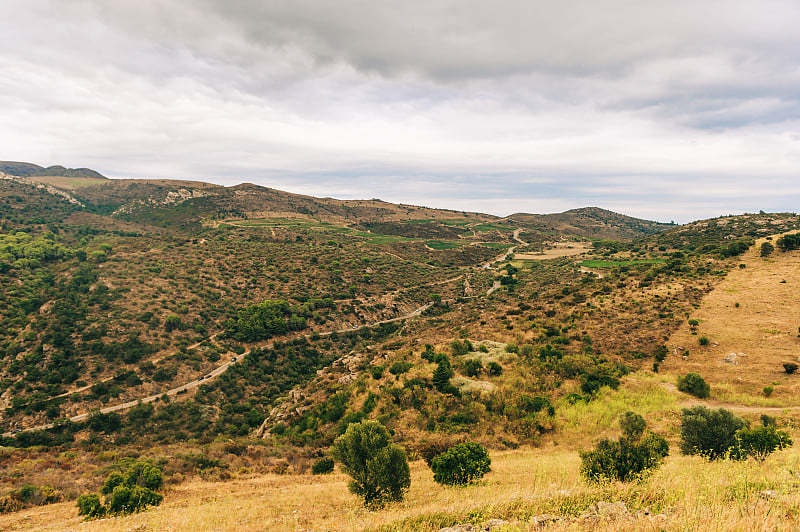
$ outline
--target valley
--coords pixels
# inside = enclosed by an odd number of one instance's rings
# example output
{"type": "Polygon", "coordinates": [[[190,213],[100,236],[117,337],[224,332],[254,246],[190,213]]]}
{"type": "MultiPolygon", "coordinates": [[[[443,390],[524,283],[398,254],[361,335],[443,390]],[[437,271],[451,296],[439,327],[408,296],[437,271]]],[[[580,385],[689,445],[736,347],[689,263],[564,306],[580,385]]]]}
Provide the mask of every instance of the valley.
{"type": "Polygon", "coordinates": [[[546,215],[519,213],[505,217],[368,200],[316,198],[249,184],[226,187],[193,181],[108,179],[92,170],[0,162],[0,474],[0,529],[14,529],[335,530],[430,530],[500,519],[504,530],[701,529],[711,516],[718,530],[792,528],[800,517],[796,475],[800,456],[793,446],[776,452],[765,461],[712,461],[681,453],[681,411],[690,406],[726,407],[755,427],[766,414],[797,439],[799,377],[783,365],[800,361],[799,250],[779,244],[800,231],[800,217],[793,213],[741,214],[677,225],[642,220],[592,207],[546,215]],[[379,422],[410,458],[412,483],[405,500],[370,511],[348,489],[341,463],[331,475],[310,474],[349,426],[368,420],[379,422]],[[581,453],[602,439],[619,437],[621,413],[637,412],[670,447],[663,466],[639,482],[591,483],[580,475],[581,453]],[[141,513],[81,522],[75,500],[136,459],[146,461],[164,472],[164,502],[141,513]],[[468,440],[488,448],[493,466],[484,480],[459,489],[439,486],[422,458],[429,449],[468,440]],[[700,399],[677,389],[687,373],[701,374],[711,391],[700,399]],[[592,505],[617,502],[627,509],[607,515],[592,505]]]}

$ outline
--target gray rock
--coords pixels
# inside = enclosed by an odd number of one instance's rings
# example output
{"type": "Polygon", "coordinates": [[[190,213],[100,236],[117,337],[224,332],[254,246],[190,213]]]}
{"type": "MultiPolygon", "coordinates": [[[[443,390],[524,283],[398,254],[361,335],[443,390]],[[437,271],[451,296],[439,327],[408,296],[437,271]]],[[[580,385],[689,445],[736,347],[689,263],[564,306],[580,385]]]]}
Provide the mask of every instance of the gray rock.
{"type": "Polygon", "coordinates": [[[736,353],[730,353],[724,357],[722,361],[727,364],[734,365],[738,364],[738,357],[736,353]]]}
{"type": "Polygon", "coordinates": [[[487,532],[499,529],[511,523],[500,519],[492,519],[478,525],[474,525],[470,523],[456,525],[452,527],[441,528],[438,532],[487,532]]]}

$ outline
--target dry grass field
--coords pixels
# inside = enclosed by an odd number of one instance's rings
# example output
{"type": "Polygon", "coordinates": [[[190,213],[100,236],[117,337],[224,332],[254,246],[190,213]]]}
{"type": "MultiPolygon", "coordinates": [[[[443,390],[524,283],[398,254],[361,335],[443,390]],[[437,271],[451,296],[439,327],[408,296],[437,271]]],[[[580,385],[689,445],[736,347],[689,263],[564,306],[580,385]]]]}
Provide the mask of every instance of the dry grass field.
{"type": "Polygon", "coordinates": [[[224,531],[268,531],[433,530],[459,523],[480,523],[496,517],[510,522],[502,531],[536,530],[534,518],[548,513],[559,518],[547,530],[725,530],[797,530],[800,505],[797,472],[800,468],[800,451],[792,449],[773,454],[762,466],[754,462],[706,462],[700,458],[679,456],[675,450],[661,469],[642,483],[595,485],[585,483],[578,473],[579,459],[577,452],[551,448],[525,449],[493,454],[493,470],[480,484],[464,488],[445,488],[433,483],[432,475],[421,460],[412,464],[412,488],[405,501],[380,511],[366,511],[346,488],[346,477],[338,473],[320,477],[272,475],[237,479],[222,483],[190,482],[168,490],[162,506],[133,516],[81,522],[73,502],[35,508],[0,517],[2,530],[115,531],[123,530],[224,531]],[[627,512],[586,516],[586,509],[600,501],[625,503],[627,512]]]}
{"type": "Polygon", "coordinates": [[[108,180],[99,178],[83,177],[49,176],[34,176],[28,178],[29,180],[51,186],[61,189],[71,191],[80,188],[107,183],[108,180]]]}
{"type": "Polygon", "coordinates": [[[700,321],[694,335],[688,323],[673,334],[667,345],[675,350],[662,367],[662,372],[684,374],[690,371],[697,372],[711,384],[711,397],[720,401],[761,406],[784,407],[800,407],[797,398],[800,391],[800,375],[786,375],[781,364],[787,362],[797,362],[800,355],[800,338],[797,333],[800,322],[800,298],[797,293],[800,282],[800,251],[783,253],[776,251],[769,257],[761,258],[759,252],[761,238],[739,261],[744,267],[734,268],[703,300],[700,307],[689,316],[700,321]],[[765,398],[762,391],[765,386],[772,386],[774,390],[770,398],[765,398]],[[731,353],[736,353],[736,364],[727,363],[723,359],[731,353]],[[701,346],[699,341],[703,336],[709,339],[708,346],[701,346]],[[685,361],[681,355],[685,349],[690,353],[685,361]]]}

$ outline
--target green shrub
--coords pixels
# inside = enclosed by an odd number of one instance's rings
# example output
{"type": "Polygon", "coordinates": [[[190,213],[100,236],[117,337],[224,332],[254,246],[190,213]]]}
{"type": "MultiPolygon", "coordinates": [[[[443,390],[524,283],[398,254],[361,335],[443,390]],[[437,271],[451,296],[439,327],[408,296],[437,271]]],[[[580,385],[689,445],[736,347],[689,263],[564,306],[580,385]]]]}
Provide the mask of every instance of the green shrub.
{"type": "Polygon", "coordinates": [[[635,441],[641,437],[646,427],[646,422],[642,416],[633,412],[629,411],[621,415],[620,420],[620,425],[624,437],[630,440],[635,441]]]}
{"type": "Polygon", "coordinates": [[[688,455],[698,454],[712,460],[729,457],[733,449],[737,446],[736,432],[747,427],[744,421],[727,410],[722,408],[715,411],[700,405],[682,410],[681,421],[681,437],[680,448],[682,453],[688,455]]]}
{"type": "Polygon", "coordinates": [[[100,491],[105,495],[105,505],[101,504],[99,494],[85,494],[80,496],[77,501],[79,514],[91,518],[101,517],[108,514],[115,515],[125,515],[143,510],[147,507],[160,504],[164,497],[155,491],[161,488],[163,484],[163,478],[161,470],[152,464],[137,461],[129,465],[124,474],[117,471],[110,473],[106,479],[100,491]]]}
{"type": "Polygon", "coordinates": [[[776,241],[777,246],[780,250],[784,252],[800,248],[800,233],[796,233],[794,234],[788,234],[781,237],[776,241]]]}
{"type": "Polygon", "coordinates": [[[412,366],[413,368],[413,363],[407,362],[398,361],[398,362],[393,363],[389,369],[389,372],[394,375],[397,376],[407,372],[412,366]]]}
{"type": "Polygon", "coordinates": [[[702,346],[706,346],[709,344],[710,340],[705,336],[701,336],[698,340],[699,344],[702,346]]]}
{"type": "Polygon", "coordinates": [[[688,373],[686,376],[678,377],[677,386],[679,391],[693,395],[699,398],[708,398],[710,391],[710,387],[700,375],[696,373],[688,373]]]}
{"type": "Polygon", "coordinates": [[[149,489],[139,486],[117,486],[106,500],[106,512],[110,514],[115,514],[124,515],[137,512],[142,510],[149,506],[154,506],[160,504],[163,499],[163,496],[149,489]]]}
{"type": "Polygon", "coordinates": [[[487,369],[490,376],[497,376],[502,375],[503,371],[502,367],[499,363],[495,362],[488,362],[487,369]]]}
{"type": "Polygon", "coordinates": [[[322,457],[314,462],[312,466],[312,474],[317,475],[323,474],[327,474],[333,472],[334,468],[334,462],[333,458],[329,457],[322,457]]]}
{"type": "Polygon", "coordinates": [[[94,493],[80,495],[77,500],[77,505],[79,510],[79,514],[87,517],[88,518],[94,518],[99,517],[105,514],[105,507],[102,505],[98,494],[94,493]]]}
{"type": "Polygon", "coordinates": [[[763,242],[760,248],[760,253],[761,257],[766,257],[772,254],[774,250],[774,245],[768,242],[763,242]]]}
{"type": "Polygon", "coordinates": [[[631,481],[642,477],[660,465],[668,454],[669,447],[665,439],[652,433],[637,441],[623,437],[618,440],[601,440],[593,450],[580,453],[581,459],[581,466],[580,470],[583,476],[592,481],[608,480],[631,481]]]}
{"type": "Polygon", "coordinates": [[[377,421],[361,421],[363,422],[350,424],[344,434],[336,439],[332,448],[332,453],[335,459],[341,462],[344,472],[350,475],[352,479],[349,484],[350,491],[362,497],[366,506],[372,508],[381,507],[389,502],[402,500],[410,485],[410,474],[406,454],[402,448],[390,442],[389,431],[377,421]]]}
{"type": "Polygon", "coordinates": [[[787,374],[792,374],[796,372],[798,368],[797,364],[792,362],[788,362],[783,364],[784,369],[787,374]]]}
{"type": "Polygon", "coordinates": [[[761,462],[765,460],[767,456],[776,450],[780,450],[792,445],[792,439],[785,431],[777,430],[775,426],[771,425],[766,425],[753,429],[741,429],[735,433],[736,445],[736,453],[738,458],[743,459],[750,456],[761,462]]]}
{"type": "Polygon", "coordinates": [[[669,447],[665,439],[652,433],[642,437],[646,428],[646,422],[641,415],[629,411],[622,414],[619,421],[623,436],[617,440],[601,440],[593,450],[580,453],[581,459],[581,473],[590,481],[610,480],[629,481],[641,478],[660,465],[668,454],[669,447]]]}
{"type": "Polygon", "coordinates": [[[483,365],[481,361],[477,359],[471,359],[464,361],[464,373],[469,377],[478,377],[483,370],[483,365]]]}
{"type": "Polygon", "coordinates": [[[434,480],[438,483],[446,485],[465,485],[479,480],[490,471],[491,460],[486,449],[482,446],[473,442],[465,442],[453,446],[434,458],[431,463],[431,468],[434,473],[434,480]]]}

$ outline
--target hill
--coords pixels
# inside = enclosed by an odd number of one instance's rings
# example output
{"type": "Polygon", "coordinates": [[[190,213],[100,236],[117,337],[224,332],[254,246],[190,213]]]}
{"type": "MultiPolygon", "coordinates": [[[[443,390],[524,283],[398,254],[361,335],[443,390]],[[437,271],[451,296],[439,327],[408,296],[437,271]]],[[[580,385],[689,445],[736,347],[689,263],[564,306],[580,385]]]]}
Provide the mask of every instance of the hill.
{"type": "Polygon", "coordinates": [[[93,170],[86,168],[66,168],[59,165],[51,166],[46,168],[35,164],[23,162],[0,161],[0,172],[15,176],[32,178],[39,177],[91,178],[92,179],[108,179],[101,174],[93,170]]]}
{"type": "Polygon", "coordinates": [[[675,224],[667,224],[639,219],[595,207],[586,207],[555,214],[535,214],[517,213],[506,217],[505,221],[530,230],[542,233],[564,233],[594,239],[632,240],[673,228],[675,224]]]}
{"type": "MultiPolygon", "coordinates": [[[[759,246],[769,238],[800,230],[799,216],[786,213],[737,215],[670,227],[592,208],[551,215],[516,215],[503,219],[483,214],[392,204],[376,200],[348,201],[299,195],[249,184],[226,187],[200,182],[161,180],[90,180],[60,188],[15,175],[0,178],[0,365],[1,482],[11,509],[35,504],[18,494],[30,483],[49,502],[97,488],[107,474],[136,456],[160,465],[176,494],[209,487],[191,482],[231,480],[255,486],[273,472],[303,475],[350,423],[365,419],[380,420],[413,458],[430,446],[468,439],[483,443],[498,457],[497,482],[508,487],[522,447],[556,457],[550,473],[574,479],[558,486],[571,494],[540,493],[547,503],[521,502],[509,486],[497,517],[519,519],[524,512],[579,512],[611,492],[575,481],[576,453],[600,436],[617,436],[616,416],[629,409],[642,413],[653,428],[675,445],[679,405],[687,399],[674,389],[675,377],[691,369],[706,373],[729,348],[761,363],[726,367],[709,376],[713,403],[784,408],[797,389],[789,377],[781,377],[779,364],[792,350],[793,286],[796,251],[777,251],[762,260],[759,246]],[[688,319],[696,319],[710,346],[688,346],[698,338],[688,319]],[[776,387],[772,399],[762,397],[766,384],[776,387]]],[[[399,509],[389,521],[357,518],[359,525],[414,529],[413,513],[429,514],[417,493],[414,510],[399,509]]],[[[423,530],[473,514],[488,518],[498,507],[484,504],[477,515],[468,499],[443,517],[427,516],[423,530]]],[[[649,488],[642,497],[666,508],[682,497],[649,488]]],[[[336,516],[348,501],[341,475],[333,488],[322,482],[314,489],[337,489],[336,516]]],[[[317,485],[301,475],[282,479],[287,489],[303,491],[294,482],[317,485]]],[[[644,504],[635,489],[619,491],[628,503],[644,504]]],[[[426,468],[414,464],[415,482],[425,485],[426,468]]],[[[304,527],[331,527],[325,517],[304,527]]],[[[761,412],[744,410],[752,421],[761,412]]]]}

